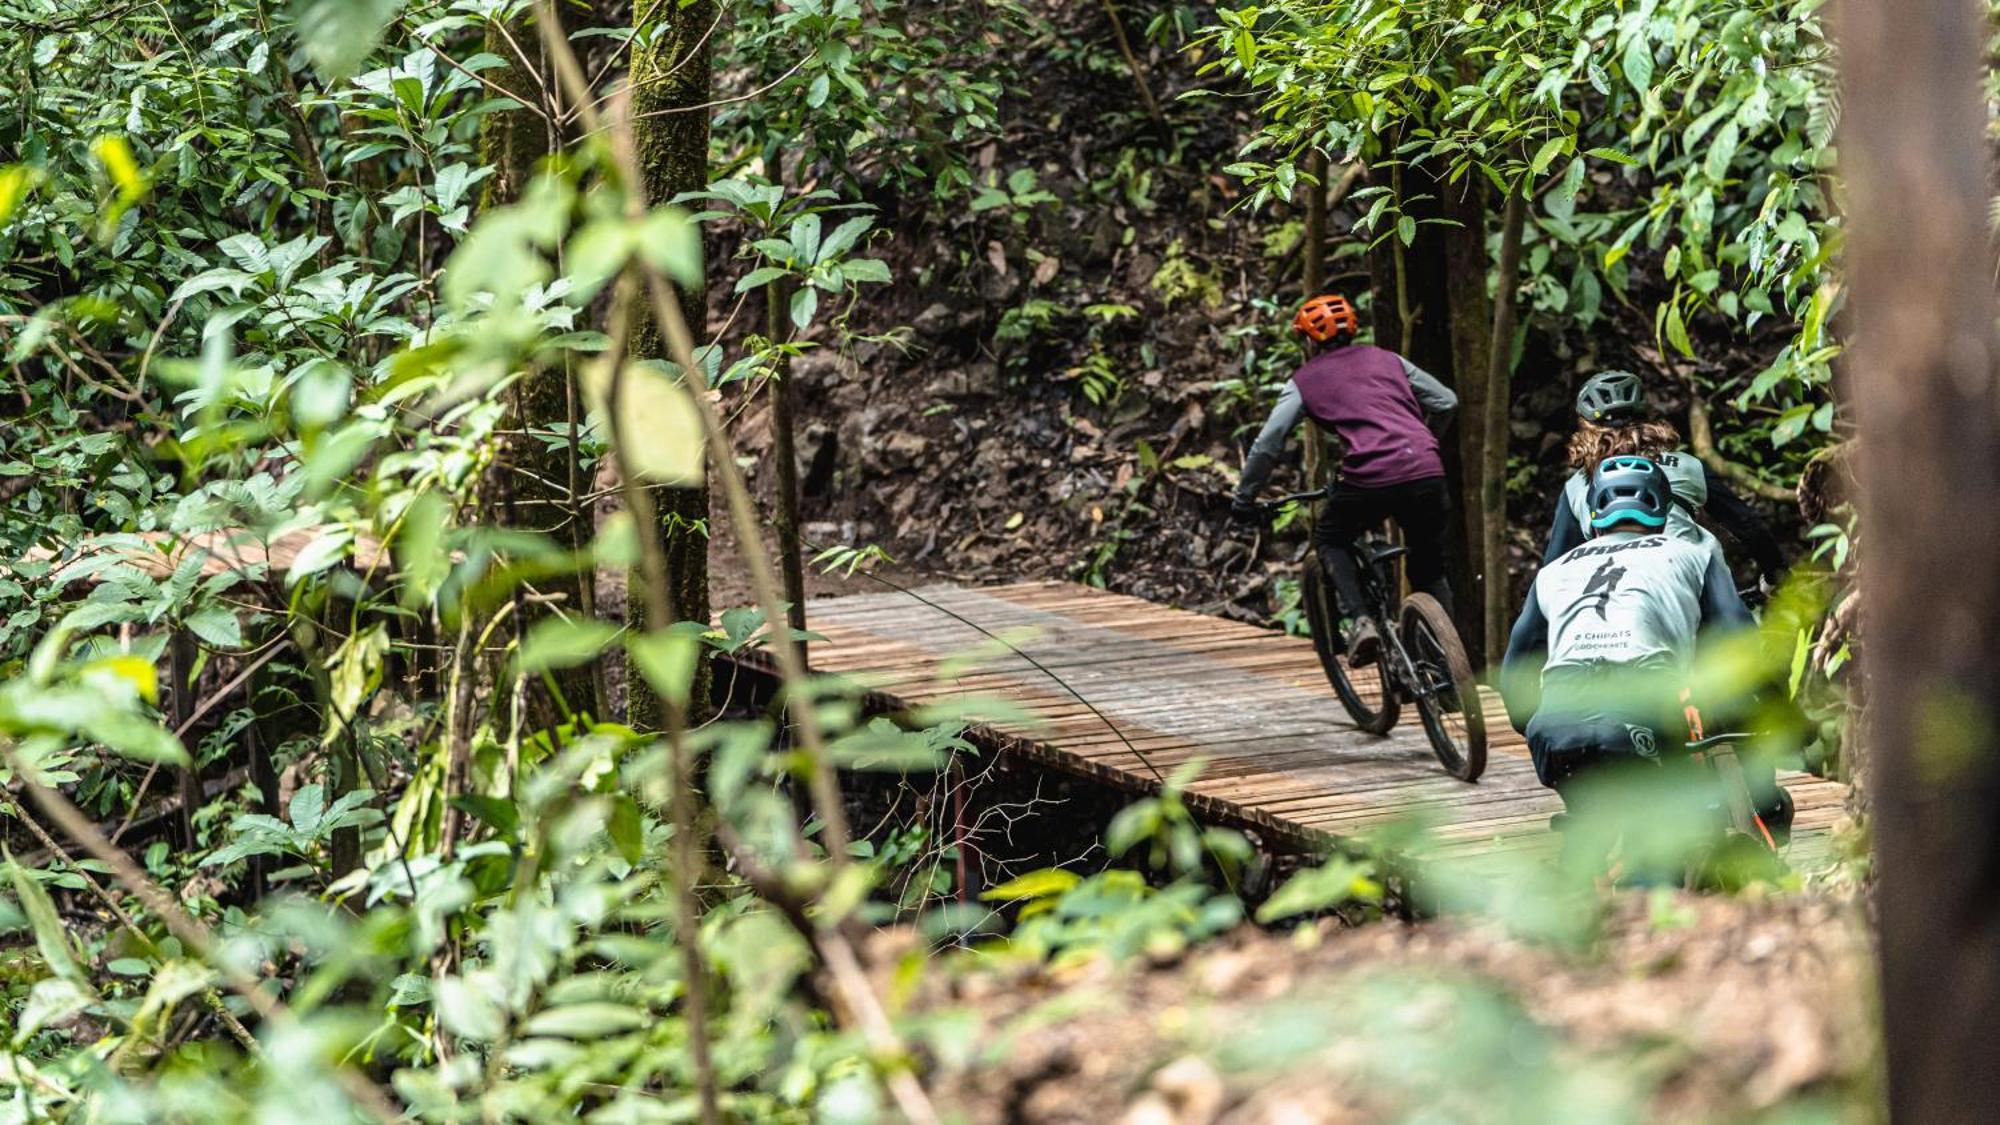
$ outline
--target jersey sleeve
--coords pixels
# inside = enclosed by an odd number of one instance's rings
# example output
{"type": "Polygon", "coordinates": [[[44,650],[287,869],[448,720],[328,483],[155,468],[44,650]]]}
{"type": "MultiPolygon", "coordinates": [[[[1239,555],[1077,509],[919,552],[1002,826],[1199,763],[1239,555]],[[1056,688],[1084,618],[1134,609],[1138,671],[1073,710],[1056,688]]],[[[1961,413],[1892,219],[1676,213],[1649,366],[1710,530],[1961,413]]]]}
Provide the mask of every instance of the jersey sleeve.
{"type": "Polygon", "coordinates": [[[1397,356],[1420,407],[1429,415],[1444,416],[1454,412],[1458,405],[1458,397],[1452,390],[1435,377],[1405,358],[1397,356]]]}
{"type": "Polygon", "coordinates": [[[1541,675],[1547,656],[1548,622],[1540,607],[1538,593],[1540,578],[1530,586],[1523,606],[1510,633],[1509,641],[1500,669],[1499,684],[1512,727],[1523,733],[1539,705],[1541,675]]]}
{"type": "Polygon", "coordinates": [[[1297,423],[1302,412],[1303,400],[1296,383],[1287,381],[1278,400],[1247,454],[1235,494],[1237,500],[1246,501],[1254,498],[1268,480],[1277,459],[1283,452],[1290,432],[1297,423]]]}
{"type": "Polygon", "coordinates": [[[1703,577],[1701,599],[1701,628],[1730,630],[1755,627],[1755,620],[1736,590],[1732,576],[1719,546],[1710,546],[1703,577]]]}

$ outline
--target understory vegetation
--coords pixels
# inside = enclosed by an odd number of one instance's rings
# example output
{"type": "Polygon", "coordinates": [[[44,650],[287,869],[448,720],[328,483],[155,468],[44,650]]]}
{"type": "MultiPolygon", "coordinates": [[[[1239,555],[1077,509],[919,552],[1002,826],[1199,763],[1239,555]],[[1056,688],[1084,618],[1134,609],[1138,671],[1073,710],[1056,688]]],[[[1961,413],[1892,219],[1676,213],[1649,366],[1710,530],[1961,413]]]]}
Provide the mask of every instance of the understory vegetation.
{"type": "MultiPolygon", "coordinates": [[[[1299,631],[1298,526],[1257,537],[1222,526],[1244,445],[1301,357],[1290,314],[1313,291],[1353,295],[1375,335],[1458,388],[1466,405],[1450,454],[1474,585],[1460,628],[1490,660],[1536,562],[1578,382],[1604,367],[1642,372],[1691,444],[1782,528],[1795,575],[1724,675],[1775,684],[1809,719],[1800,765],[1846,780],[1857,553],[1840,355],[1842,221],[1829,183],[1840,104],[1817,0],[1563,0],[1535,5],[1279,0],[1255,6],[1014,0],[170,0],[141,4],[0,1],[0,335],[9,423],[0,430],[0,1120],[930,1120],[988,1114],[1009,1041],[1067,1017],[1061,1003],[983,1005],[979,978],[1055,987],[1107,960],[1169,969],[1224,941],[1316,947],[1365,922],[1458,913],[1562,967],[1693,926],[1673,894],[1608,901],[1586,875],[1537,859],[1420,886],[1400,859],[1427,828],[1405,824],[1336,855],[1304,857],[1189,812],[1197,761],[1138,799],[1020,774],[981,726],[1033,719],[1001,698],[881,715],[860,683],[813,673],[809,595],[867,584],[1053,576],[1299,631]]],[[[1337,1052],[1363,1115],[1415,1116],[1436,1080],[1464,1119],[1642,1118],[1683,1085],[1639,1029],[1559,1081],[1506,1057],[1570,1058],[1578,1029],[1517,999],[1535,973],[1423,977],[1428,1025],[1380,981],[1339,984],[1346,1023],[1279,1011],[1243,1070],[1337,1052]],[[1408,1051],[1356,1048],[1377,1023],[1408,1051]]],[[[1844,1024],[1818,1067],[1689,1111],[1848,1121],[1874,1112],[1874,1040],[1844,1024]]],[[[1848,956],[1850,915],[1795,903],[1866,876],[1861,859],[1811,874],[1721,879],[1750,897],[1714,908],[1758,933],[1767,896],[1848,956]]]]}

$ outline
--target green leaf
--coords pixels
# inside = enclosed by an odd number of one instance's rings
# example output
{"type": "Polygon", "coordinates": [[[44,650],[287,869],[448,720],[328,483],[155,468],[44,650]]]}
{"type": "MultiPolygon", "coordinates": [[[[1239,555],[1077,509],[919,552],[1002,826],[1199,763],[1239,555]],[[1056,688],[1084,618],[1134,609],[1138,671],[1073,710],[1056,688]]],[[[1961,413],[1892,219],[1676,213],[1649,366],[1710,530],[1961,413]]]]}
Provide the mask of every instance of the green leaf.
{"type": "Polygon", "coordinates": [[[1417,224],[1415,219],[1408,215],[1403,215],[1398,218],[1397,225],[1397,235],[1399,239],[1406,247],[1413,245],[1417,231],[1417,224]]]}
{"type": "Polygon", "coordinates": [[[1336,858],[1327,861],[1320,867],[1299,872],[1260,906],[1255,916],[1258,923],[1267,924],[1298,914],[1325,910],[1352,900],[1379,902],[1382,896],[1382,886],[1372,878],[1364,865],[1351,860],[1336,858]]]}
{"type": "Polygon", "coordinates": [[[622,627],[611,622],[592,618],[548,618],[537,623],[522,641],[515,663],[517,672],[524,675],[534,675],[545,670],[574,667],[594,660],[622,631],[622,627]]]}
{"type": "Polygon", "coordinates": [[[704,277],[700,228],[679,208],[668,207],[653,210],[640,226],[637,241],[639,256],[649,265],[682,286],[692,288],[699,287],[704,277]]]}
{"type": "Polygon", "coordinates": [[[620,793],[611,798],[611,813],[607,825],[607,833],[623,859],[630,864],[638,864],[644,855],[644,830],[638,806],[629,795],[620,793]]]}
{"type": "Polygon", "coordinates": [[[1628,44],[1622,58],[1622,68],[1627,81],[1637,93],[1643,96],[1651,89],[1654,70],[1654,65],[1651,45],[1642,32],[1635,35],[1628,44]]]}
{"type": "Polygon", "coordinates": [[[1669,343],[1684,356],[1694,359],[1694,353],[1686,325],[1678,304],[1670,302],[1667,306],[1666,321],[1666,335],[1669,343]]]}
{"type": "Polygon", "coordinates": [[[790,305],[790,318],[795,327],[803,329],[810,325],[817,310],[819,298],[817,289],[807,286],[794,293],[790,305]]]}
{"type": "Polygon", "coordinates": [[[505,1015],[493,995],[497,990],[497,983],[480,974],[469,978],[446,977],[435,981],[434,1000],[439,1020],[447,1029],[460,1036],[477,1041],[491,1041],[499,1038],[505,1027],[505,1015]]]}
{"type": "Polygon", "coordinates": [[[1597,147],[1585,150],[1585,155],[1628,166],[1637,165],[1640,161],[1635,157],[1613,148],[1597,147]]]}
{"type": "Polygon", "coordinates": [[[524,1030],[525,1035],[580,1039],[592,1039],[633,1030],[651,1024],[654,1018],[651,1013],[643,1009],[607,1002],[589,1002],[550,1008],[538,1013],[527,1021],[524,1030]]]}
{"type": "Polygon", "coordinates": [[[1567,137],[1557,136],[1545,141],[1536,153],[1530,164],[1531,174],[1538,176],[1545,172],[1556,157],[1561,154],[1569,142],[1567,137]]]}
{"type": "Polygon", "coordinates": [[[584,389],[592,409],[600,419],[608,420],[614,392],[618,402],[617,426],[611,431],[628,444],[622,453],[641,477],[658,483],[683,485],[700,483],[705,477],[703,428],[698,409],[679,380],[656,363],[627,363],[615,389],[608,362],[595,362],[583,368],[584,389]]]}
{"type": "Polygon", "coordinates": [[[183,624],[200,639],[215,647],[222,648],[239,648],[243,643],[240,625],[234,611],[227,605],[217,602],[210,602],[185,618],[183,624]]]}
{"type": "Polygon", "coordinates": [[[887,283],[892,281],[892,274],[887,264],[877,259],[863,258],[847,260],[840,267],[846,280],[853,282],[864,282],[887,283]]]}
{"type": "Polygon", "coordinates": [[[735,294],[747,292],[789,275],[790,271],[784,267],[766,266],[754,270],[738,280],[734,288],[735,294]]]}
{"type": "Polygon", "coordinates": [[[69,934],[45,888],[8,855],[8,873],[15,897],[26,914],[43,961],[52,974],[80,984],[87,982],[87,976],[77,960],[69,942],[69,934]]]}
{"type": "Polygon", "coordinates": [[[998,902],[1040,899],[1058,895],[1076,886],[1083,879],[1078,873],[1058,868],[1048,868],[1031,872],[1002,883],[980,894],[981,901],[998,902]]]}
{"type": "Polygon", "coordinates": [[[296,0],[293,9],[299,41],[322,79],[331,82],[345,80],[381,42],[388,24],[403,6],[403,0],[296,0]]]}
{"type": "Polygon", "coordinates": [[[656,693],[684,709],[688,705],[698,657],[700,653],[700,629],[696,623],[684,623],[692,627],[683,628],[678,625],[662,630],[630,636],[627,640],[627,648],[633,662],[656,693]]]}

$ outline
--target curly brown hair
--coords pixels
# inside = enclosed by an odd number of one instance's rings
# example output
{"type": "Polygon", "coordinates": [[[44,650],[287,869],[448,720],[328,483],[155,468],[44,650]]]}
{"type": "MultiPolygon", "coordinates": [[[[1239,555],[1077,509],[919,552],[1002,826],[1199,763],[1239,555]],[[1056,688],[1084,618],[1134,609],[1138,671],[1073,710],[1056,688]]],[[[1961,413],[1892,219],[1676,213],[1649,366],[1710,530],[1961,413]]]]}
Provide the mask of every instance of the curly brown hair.
{"type": "Polygon", "coordinates": [[[1616,456],[1641,456],[1656,458],[1681,446],[1682,438],[1673,425],[1665,420],[1649,420],[1610,428],[1579,419],[1578,427],[1569,440],[1567,448],[1568,463],[1572,469],[1589,471],[1606,458],[1616,456]]]}

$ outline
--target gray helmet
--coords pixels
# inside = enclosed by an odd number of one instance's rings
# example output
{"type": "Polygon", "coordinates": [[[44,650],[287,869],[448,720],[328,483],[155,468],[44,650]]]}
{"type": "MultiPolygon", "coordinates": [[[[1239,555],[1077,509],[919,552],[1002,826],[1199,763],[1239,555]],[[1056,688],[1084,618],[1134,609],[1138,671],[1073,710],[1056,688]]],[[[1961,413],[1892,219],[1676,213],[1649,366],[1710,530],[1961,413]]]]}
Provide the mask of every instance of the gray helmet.
{"type": "Polygon", "coordinates": [[[1627,371],[1607,370],[1592,376],[1584,383],[1576,398],[1576,412],[1583,420],[1600,425],[1617,423],[1643,417],[1650,413],[1644,397],[1644,386],[1639,376],[1627,371]]]}
{"type": "Polygon", "coordinates": [[[1671,485],[1662,469],[1650,459],[1636,456],[1613,456],[1602,461],[1593,474],[1588,494],[1589,526],[1592,534],[1600,533],[1620,523],[1631,522],[1648,529],[1658,529],[1665,525],[1672,500],[1671,485]]]}

